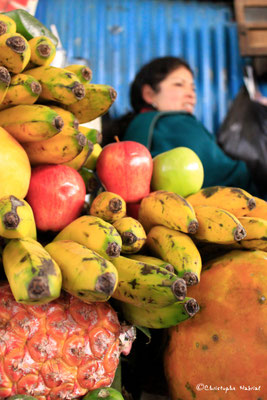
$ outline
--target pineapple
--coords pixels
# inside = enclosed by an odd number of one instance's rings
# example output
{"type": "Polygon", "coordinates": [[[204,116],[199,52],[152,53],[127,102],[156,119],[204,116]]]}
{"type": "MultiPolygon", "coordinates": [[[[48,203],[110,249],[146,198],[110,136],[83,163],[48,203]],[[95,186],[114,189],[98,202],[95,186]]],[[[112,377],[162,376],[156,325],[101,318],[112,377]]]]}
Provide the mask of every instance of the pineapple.
{"type": "Polygon", "coordinates": [[[31,306],[17,303],[14,298],[7,283],[0,283],[0,399],[17,394],[27,394],[35,397],[40,400],[69,399],[77,398],[97,388],[110,386],[113,380],[121,352],[125,353],[122,344],[121,337],[125,339],[125,327],[121,327],[116,313],[108,303],[93,303],[87,304],[78,299],[63,292],[60,298],[44,305],[31,306]]]}

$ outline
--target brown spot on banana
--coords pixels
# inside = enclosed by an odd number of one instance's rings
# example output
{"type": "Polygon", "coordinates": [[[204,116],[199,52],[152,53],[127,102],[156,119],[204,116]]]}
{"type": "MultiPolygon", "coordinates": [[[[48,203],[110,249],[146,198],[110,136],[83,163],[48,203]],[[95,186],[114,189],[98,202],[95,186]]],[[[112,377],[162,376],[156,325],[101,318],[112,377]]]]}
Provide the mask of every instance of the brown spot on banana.
{"type": "Polygon", "coordinates": [[[116,242],[112,242],[110,243],[109,243],[107,248],[106,250],[106,254],[110,257],[117,257],[119,256],[121,251],[121,247],[116,242]]]}
{"type": "Polygon", "coordinates": [[[15,52],[19,54],[22,54],[26,49],[26,42],[22,37],[18,36],[12,36],[6,40],[6,45],[12,49],[15,52]]]}
{"type": "Polygon", "coordinates": [[[74,83],[71,89],[73,93],[77,100],[80,100],[84,98],[85,94],[85,90],[84,85],[78,82],[74,82],[74,83]]]}
{"type": "Polygon", "coordinates": [[[11,203],[11,211],[10,211],[3,215],[3,223],[6,229],[13,229],[17,228],[20,222],[20,218],[17,212],[17,207],[22,206],[24,206],[24,202],[15,197],[16,196],[11,195],[9,198],[11,203]]]}
{"type": "Polygon", "coordinates": [[[40,56],[45,57],[43,58],[48,58],[50,56],[51,52],[51,47],[47,44],[41,44],[37,46],[37,49],[36,49],[40,56]]]}
{"type": "Polygon", "coordinates": [[[7,31],[7,26],[5,22],[4,21],[0,21],[0,35],[2,35],[6,33],[7,31]]]}
{"type": "Polygon", "coordinates": [[[174,281],[171,286],[172,292],[179,302],[180,301],[184,300],[185,297],[187,293],[187,287],[186,283],[184,279],[181,278],[174,281]]]}
{"type": "Polygon", "coordinates": [[[246,232],[244,228],[241,224],[238,224],[234,232],[234,239],[237,241],[239,241],[245,238],[246,236],[246,232]]]}
{"type": "Polygon", "coordinates": [[[132,232],[124,232],[121,234],[122,242],[125,245],[130,245],[134,244],[137,240],[136,234],[135,236],[132,232]]]}
{"type": "Polygon", "coordinates": [[[109,296],[113,293],[116,283],[116,277],[114,273],[108,272],[107,272],[98,277],[95,287],[95,290],[98,292],[103,293],[109,296]]]}
{"type": "Polygon", "coordinates": [[[190,317],[194,316],[199,310],[200,309],[199,305],[196,300],[192,298],[193,299],[188,300],[184,305],[184,307],[187,313],[190,317]]]}
{"type": "Polygon", "coordinates": [[[83,69],[82,67],[81,73],[83,77],[85,80],[90,81],[92,78],[92,72],[90,68],[88,67],[84,67],[83,69]]]}
{"type": "Polygon", "coordinates": [[[193,220],[189,223],[188,228],[188,233],[193,234],[195,234],[197,232],[199,225],[197,220],[193,220]]]}
{"type": "Polygon", "coordinates": [[[48,283],[47,276],[38,276],[33,278],[28,287],[28,294],[30,299],[38,301],[41,298],[50,296],[50,292],[48,283]]]}
{"type": "Polygon", "coordinates": [[[64,125],[64,122],[61,116],[60,117],[59,115],[55,117],[53,121],[53,126],[60,132],[62,129],[64,125]]]}
{"type": "Polygon", "coordinates": [[[113,103],[115,101],[117,97],[117,93],[115,89],[114,88],[110,88],[109,91],[110,98],[113,103]]]}
{"type": "Polygon", "coordinates": [[[183,278],[185,281],[187,286],[192,286],[197,284],[198,282],[199,281],[197,276],[196,273],[192,272],[185,272],[183,276],[183,278]]]}
{"type": "Polygon", "coordinates": [[[112,198],[109,202],[108,207],[111,212],[116,213],[120,211],[121,211],[122,207],[122,201],[118,198],[112,198]]]}
{"type": "Polygon", "coordinates": [[[11,78],[9,71],[3,66],[0,66],[0,81],[4,83],[8,86],[10,84],[11,78]]]}
{"type": "MultiPolygon", "coordinates": [[[[40,94],[42,90],[41,84],[40,83],[36,81],[37,82],[33,82],[30,84],[30,88],[32,92],[32,93],[36,94],[40,94]]],[[[63,123],[64,125],[64,122],[63,123]]]]}

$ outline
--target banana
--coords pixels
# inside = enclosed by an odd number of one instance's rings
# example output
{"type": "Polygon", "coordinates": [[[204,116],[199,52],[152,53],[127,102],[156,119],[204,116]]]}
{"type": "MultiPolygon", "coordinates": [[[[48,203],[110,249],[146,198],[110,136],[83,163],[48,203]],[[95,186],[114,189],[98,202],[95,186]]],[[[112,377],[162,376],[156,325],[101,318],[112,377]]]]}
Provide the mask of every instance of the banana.
{"type": "MultiPolygon", "coordinates": [[[[113,222],[113,225],[119,233],[122,239],[122,254],[131,254],[136,253],[141,250],[144,245],[146,241],[146,234],[143,227],[139,221],[131,217],[126,216],[113,222]]],[[[95,199],[93,202],[94,203],[95,199]]]]}
{"type": "Polygon", "coordinates": [[[42,35],[43,36],[37,36],[29,40],[28,42],[31,49],[30,63],[34,67],[37,65],[43,66],[47,66],[51,64],[56,54],[56,48],[55,44],[51,41],[51,39],[47,37],[42,35]]]}
{"type": "Polygon", "coordinates": [[[105,259],[95,252],[76,242],[65,240],[59,240],[50,243],[45,246],[45,248],[53,259],[57,262],[61,270],[62,276],[62,288],[69,293],[85,302],[102,302],[107,301],[115,290],[118,282],[118,273],[112,262],[105,259]]]}
{"type": "Polygon", "coordinates": [[[85,246],[92,250],[93,250],[106,259],[112,260],[120,255],[122,242],[119,234],[113,226],[107,222],[98,217],[87,215],[83,215],[73,221],[60,231],[58,235],[54,239],[54,241],[61,240],[72,240],[85,246]]]}
{"type": "Polygon", "coordinates": [[[153,226],[147,236],[146,245],[154,256],[159,257],[169,263],[172,264],[178,276],[179,276],[185,280],[188,286],[196,285],[200,279],[200,275],[202,267],[202,263],[199,251],[191,238],[187,234],[162,226],[153,226]]]}
{"type": "Polygon", "coordinates": [[[197,302],[194,298],[190,297],[186,297],[183,301],[176,302],[165,307],[151,308],[149,306],[138,307],[132,304],[124,302],[120,302],[118,305],[122,312],[124,319],[130,323],[134,325],[141,326],[153,329],[157,329],[168,328],[176,325],[194,316],[199,310],[199,306],[197,302]]]}
{"type": "Polygon", "coordinates": [[[34,104],[37,100],[41,92],[41,86],[39,82],[34,78],[23,73],[21,73],[12,76],[10,83],[3,101],[0,106],[0,110],[13,106],[23,104],[30,105],[34,104]]]}
{"type": "Polygon", "coordinates": [[[86,123],[91,121],[101,116],[107,112],[116,99],[117,93],[115,89],[108,85],[100,84],[95,84],[87,83],[83,85],[85,89],[85,94],[84,98],[80,101],[67,106],[67,109],[75,114],[80,124],[86,123]]]}
{"type": "Polygon", "coordinates": [[[65,108],[55,105],[50,105],[50,108],[55,111],[60,115],[64,122],[64,125],[65,133],[69,132],[67,131],[69,130],[72,135],[73,128],[79,131],[79,122],[73,113],[64,109],[65,108]]]}
{"type": "Polygon", "coordinates": [[[265,219],[267,220],[267,202],[264,200],[255,196],[254,197],[256,204],[255,208],[254,208],[251,210],[246,211],[243,216],[248,217],[256,217],[260,218],[265,219]]]}
{"type": "Polygon", "coordinates": [[[11,196],[0,198],[0,236],[8,239],[29,237],[35,240],[37,234],[35,221],[32,209],[30,205],[23,199],[19,199],[12,195],[11,196]]]}
{"type": "Polygon", "coordinates": [[[124,199],[119,195],[108,191],[105,191],[98,194],[93,201],[90,208],[90,215],[96,216],[101,218],[106,221],[112,224],[114,222],[122,217],[126,216],[126,203],[124,199]]]}
{"type": "Polygon", "coordinates": [[[198,228],[198,224],[194,210],[190,203],[182,197],[172,192],[159,190],[152,192],[141,200],[141,203],[139,208],[138,219],[143,226],[146,232],[150,230],[152,226],[161,225],[186,233],[196,233],[198,228]]]}
{"type": "Polygon", "coordinates": [[[65,67],[65,69],[77,75],[78,78],[81,83],[88,83],[91,81],[92,77],[92,71],[88,66],[80,64],[72,64],[65,67]]]}
{"type": "Polygon", "coordinates": [[[4,110],[0,111],[0,125],[14,137],[15,139],[21,143],[37,141],[50,138],[58,134],[62,130],[64,123],[62,118],[53,110],[48,106],[37,104],[33,104],[31,105],[17,105],[4,110]]]}
{"type": "Polygon", "coordinates": [[[40,96],[40,100],[49,101],[55,101],[65,105],[69,105],[73,103],[81,101],[85,96],[85,92],[84,85],[79,82],[76,75],[63,68],[53,67],[55,66],[41,66],[26,70],[25,73],[30,75],[37,79],[40,83],[42,87],[42,91],[40,96]]]}
{"type": "Polygon", "coordinates": [[[63,164],[68,166],[78,171],[79,170],[82,168],[85,163],[92,152],[93,150],[93,144],[91,141],[87,140],[82,150],[79,154],[69,161],[64,163],[63,164]]]}
{"type": "Polygon", "coordinates": [[[82,178],[83,178],[86,188],[86,193],[88,194],[92,194],[94,199],[100,192],[105,190],[100,181],[95,171],[88,169],[83,166],[79,171],[78,171],[82,178]]]}
{"type": "Polygon", "coordinates": [[[16,24],[14,20],[7,15],[1,13],[0,16],[0,35],[2,35],[6,33],[9,33],[14,34],[16,31],[16,24]]]}
{"type": "Polygon", "coordinates": [[[11,81],[11,77],[9,71],[4,66],[0,66],[0,107],[6,95],[11,81]]]}
{"type": "Polygon", "coordinates": [[[198,205],[206,205],[213,206],[224,209],[235,215],[237,217],[242,216],[249,211],[254,209],[256,205],[255,199],[246,191],[240,188],[220,186],[214,186],[201,189],[196,193],[191,195],[186,198],[190,203],[194,207],[198,205]]]}
{"type": "Polygon", "coordinates": [[[226,210],[217,207],[204,205],[196,206],[194,208],[199,225],[198,230],[194,235],[194,238],[203,241],[215,243],[228,244],[235,243],[235,241],[239,241],[245,238],[246,232],[239,219],[231,213],[226,210]]]}
{"type": "Polygon", "coordinates": [[[95,170],[96,168],[96,166],[97,160],[102,150],[102,148],[100,144],[99,143],[95,143],[93,147],[93,151],[92,152],[88,158],[84,165],[84,167],[90,170],[95,170]]]}
{"type": "Polygon", "coordinates": [[[33,239],[29,238],[24,238],[20,239],[11,239],[5,247],[3,251],[3,261],[4,269],[14,297],[17,302],[33,305],[47,303],[59,297],[61,289],[62,279],[61,271],[56,263],[40,243],[33,239]]]}
{"type": "Polygon", "coordinates": [[[119,256],[112,261],[118,272],[118,284],[116,289],[112,295],[112,297],[123,302],[134,304],[136,306],[141,307],[149,305],[151,307],[163,307],[171,304],[177,301],[177,300],[182,301],[185,297],[187,293],[187,289],[186,282],[173,273],[170,272],[163,268],[132,259],[123,256],[119,256]]]}
{"type": "Polygon", "coordinates": [[[258,250],[267,251],[267,220],[261,218],[255,217],[239,217],[239,221],[244,227],[247,233],[245,238],[239,242],[239,247],[249,249],[253,249],[258,250]]]}
{"type": "Polygon", "coordinates": [[[15,74],[22,72],[24,70],[30,59],[31,54],[31,50],[29,45],[27,41],[21,34],[17,33],[6,33],[1,35],[0,36],[0,65],[4,66],[11,72],[15,74]]]}
{"type": "Polygon", "coordinates": [[[101,144],[103,137],[101,132],[96,129],[90,128],[83,125],[79,125],[79,131],[83,133],[87,138],[88,139],[94,144],[96,143],[101,144]]]}
{"type": "Polygon", "coordinates": [[[150,264],[164,268],[169,271],[175,273],[175,271],[173,265],[157,257],[152,256],[143,254],[130,254],[126,257],[133,259],[143,262],[147,264],[150,264]]]}

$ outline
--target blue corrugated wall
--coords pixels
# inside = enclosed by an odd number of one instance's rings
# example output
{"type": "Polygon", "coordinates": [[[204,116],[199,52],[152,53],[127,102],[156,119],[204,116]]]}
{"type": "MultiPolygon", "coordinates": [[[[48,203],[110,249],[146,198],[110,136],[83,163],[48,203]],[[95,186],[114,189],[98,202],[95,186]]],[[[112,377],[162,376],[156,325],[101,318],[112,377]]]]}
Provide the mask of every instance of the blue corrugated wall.
{"type": "Polygon", "coordinates": [[[86,59],[93,72],[93,78],[92,82],[109,84],[117,90],[118,96],[116,101],[110,110],[113,117],[121,115],[130,109],[128,96],[129,90],[129,85],[140,66],[154,57],[166,55],[177,55],[185,58],[194,70],[196,81],[198,100],[196,115],[210,131],[215,132],[222,121],[229,107],[231,100],[235,97],[242,82],[242,60],[239,54],[237,32],[230,6],[220,5],[209,2],[162,0],[39,0],[35,16],[48,27],[52,24],[56,25],[62,43],[67,52],[68,62],[75,62],[76,57],[86,59]]]}

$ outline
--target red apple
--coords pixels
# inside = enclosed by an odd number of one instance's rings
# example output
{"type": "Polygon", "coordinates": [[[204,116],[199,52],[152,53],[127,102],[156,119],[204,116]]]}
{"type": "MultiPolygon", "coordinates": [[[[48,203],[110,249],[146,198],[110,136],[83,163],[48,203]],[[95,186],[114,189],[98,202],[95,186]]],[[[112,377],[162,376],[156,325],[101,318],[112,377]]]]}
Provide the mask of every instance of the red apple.
{"type": "Polygon", "coordinates": [[[149,150],[143,145],[134,141],[123,141],[121,142],[115,142],[104,146],[97,160],[96,167],[96,171],[99,178],[106,190],[118,194],[127,202],[137,202],[139,201],[150,192],[150,185],[153,167],[153,161],[149,150]]]}
{"type": "Polygon", "coordinates": [[[62,165],[43,165],[32,168],[31,178],[29,188],[26,199],[32,208],[34,215],[37,228],[41,231],[59,231],[79,216],[84,204],[86,192],[85,184],[79,173],[74,169],[70,167],[62,165]]]}

